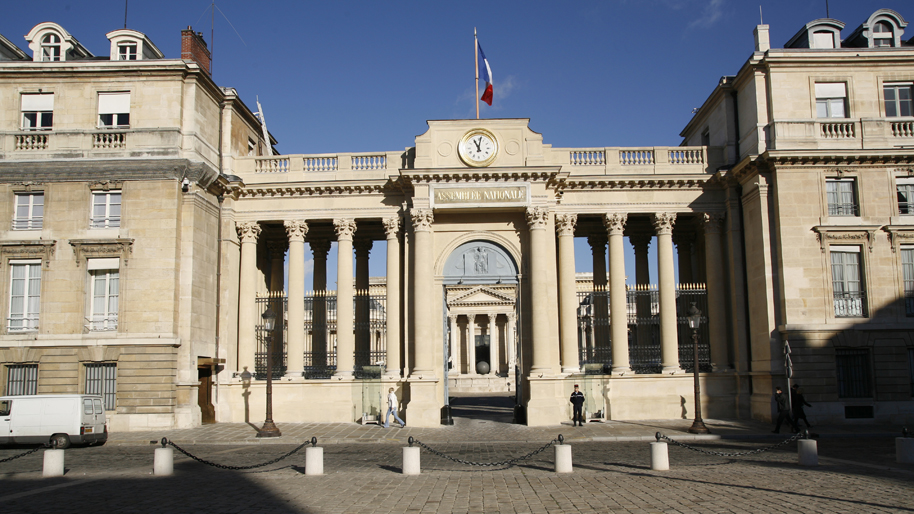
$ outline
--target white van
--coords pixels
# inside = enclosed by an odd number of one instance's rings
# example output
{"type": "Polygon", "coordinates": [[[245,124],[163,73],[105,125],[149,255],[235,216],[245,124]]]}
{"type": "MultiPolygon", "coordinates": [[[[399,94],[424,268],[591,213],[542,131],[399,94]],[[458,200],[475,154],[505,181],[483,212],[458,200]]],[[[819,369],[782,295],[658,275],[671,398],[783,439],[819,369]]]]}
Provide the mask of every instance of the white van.
{"type": "Polygon", "coordinates": [[[28,395],[0,397],[0,444],[55,443],[60,449],[69,447],[71,443],[103,444],[108,438],[106,418],[101,396],[91,395],[69,394],[71,395],[28,395]]]}

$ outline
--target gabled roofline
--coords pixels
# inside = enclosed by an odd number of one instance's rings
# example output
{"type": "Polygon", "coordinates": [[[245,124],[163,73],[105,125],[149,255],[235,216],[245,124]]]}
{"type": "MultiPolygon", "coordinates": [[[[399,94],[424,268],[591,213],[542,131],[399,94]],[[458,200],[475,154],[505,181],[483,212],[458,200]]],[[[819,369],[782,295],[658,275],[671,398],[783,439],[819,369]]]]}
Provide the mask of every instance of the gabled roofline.
{"type": "Polygon", "coordinates": [[[17,56],[18,56],[19,60],[30,60],[28,54],[1,34],[0,35],[0,46],[2,46],[17,56]]]}

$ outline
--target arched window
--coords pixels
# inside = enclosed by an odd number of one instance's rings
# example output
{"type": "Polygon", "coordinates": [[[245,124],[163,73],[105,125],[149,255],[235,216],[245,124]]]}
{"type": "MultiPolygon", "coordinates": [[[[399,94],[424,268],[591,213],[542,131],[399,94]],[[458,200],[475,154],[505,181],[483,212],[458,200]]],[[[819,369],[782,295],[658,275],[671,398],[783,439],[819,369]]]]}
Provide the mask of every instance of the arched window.
{"type": "Polygon", "coordinates": [[[888,22],[880,21],[873,26],[873,47],[890,47],[894,46],[894,34],[891,26],[888,22]]]}
{"type": "Polygon", "coordinates": [[[48,62],[53,61],[61,61],[61,44],[60,37],[56,34],[47,34],[42,40],[41,45],[42,61],[48,62]]]}

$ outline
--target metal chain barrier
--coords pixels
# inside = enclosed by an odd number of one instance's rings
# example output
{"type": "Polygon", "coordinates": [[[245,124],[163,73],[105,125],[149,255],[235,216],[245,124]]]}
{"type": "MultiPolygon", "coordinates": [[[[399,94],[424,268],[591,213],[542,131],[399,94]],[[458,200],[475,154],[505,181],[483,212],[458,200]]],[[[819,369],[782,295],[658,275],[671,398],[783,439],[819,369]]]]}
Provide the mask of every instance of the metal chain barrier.
{"type": "Polygon", "coordinates": [[[274,464],[296,453],[309,444],[316,446],[317,440],[315,436],[310,440],[303,443],[291,451],[270,461],[258,464],[246,466],[230,466],[211,462],[196,456],[183,449],[172,441],[162,438],[161,442],[163,449],[167,444],[173,447],[178,451],[188,457],[201,463],[221,469],[232,470],[245,470],[258,468],[274,464]]]}
{"type": "Polygon", "coordinates": [[[36,452],[42,449],[48,448],[46,446],[40,446],[25,452],[21,454],[10,457],[0,460],[0,463],[3,463],[17,459],[36,452]]]}
{"type": "Polygon", "coordinates": [[[561,433],[557,438],[547,443],[543,446],[523,456],[498,462],[476,462],[468,461],[449,456],[428,446],[417,439],[410,437],[408,441],[411,447],[414,443],[427,450],[431,453],[437,456],[454,462],[472,466],[488,467],[505,466],[513,465],[519,462],[530,458],[544,451],[556,443],[563,444],[564,439],[561,433]]]}
{"type": "Polygon", "coordinates": [[[688,445],[674,440],[658,432],[655,435],[658,442],[662,439],[678,446],[694,451],[711,455],[727,457],[736,457],[756,454],[775,449],[784,446],[797,440],[803,437],[808,437],[808,432],[804,433],[797,433],[793,436],[777,444],[750,451],[733,453],[712,451],[706,450],[688,445]]]}

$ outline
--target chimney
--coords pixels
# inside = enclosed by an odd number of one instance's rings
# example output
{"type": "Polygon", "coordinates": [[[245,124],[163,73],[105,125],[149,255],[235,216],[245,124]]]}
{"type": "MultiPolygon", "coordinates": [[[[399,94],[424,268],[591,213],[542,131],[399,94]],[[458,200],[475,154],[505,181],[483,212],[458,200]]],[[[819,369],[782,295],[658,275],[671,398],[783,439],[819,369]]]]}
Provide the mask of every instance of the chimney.
{"type": "Polygon", "coordinates": [[[770,49],[769,26],[763,24],[756,27],[753,32],[755,37],[755,52],[766,52],[770,49]]]}
{"type": "Polygon", "coordinates": [[[201,33],[194,32],[190,25],[186,29],[181,31],[182,40],[181,41],[181,59],[188,60],[196,62],[201,68],[209,74],[211,73],[211,54],[203,38],[201,33]]]}

